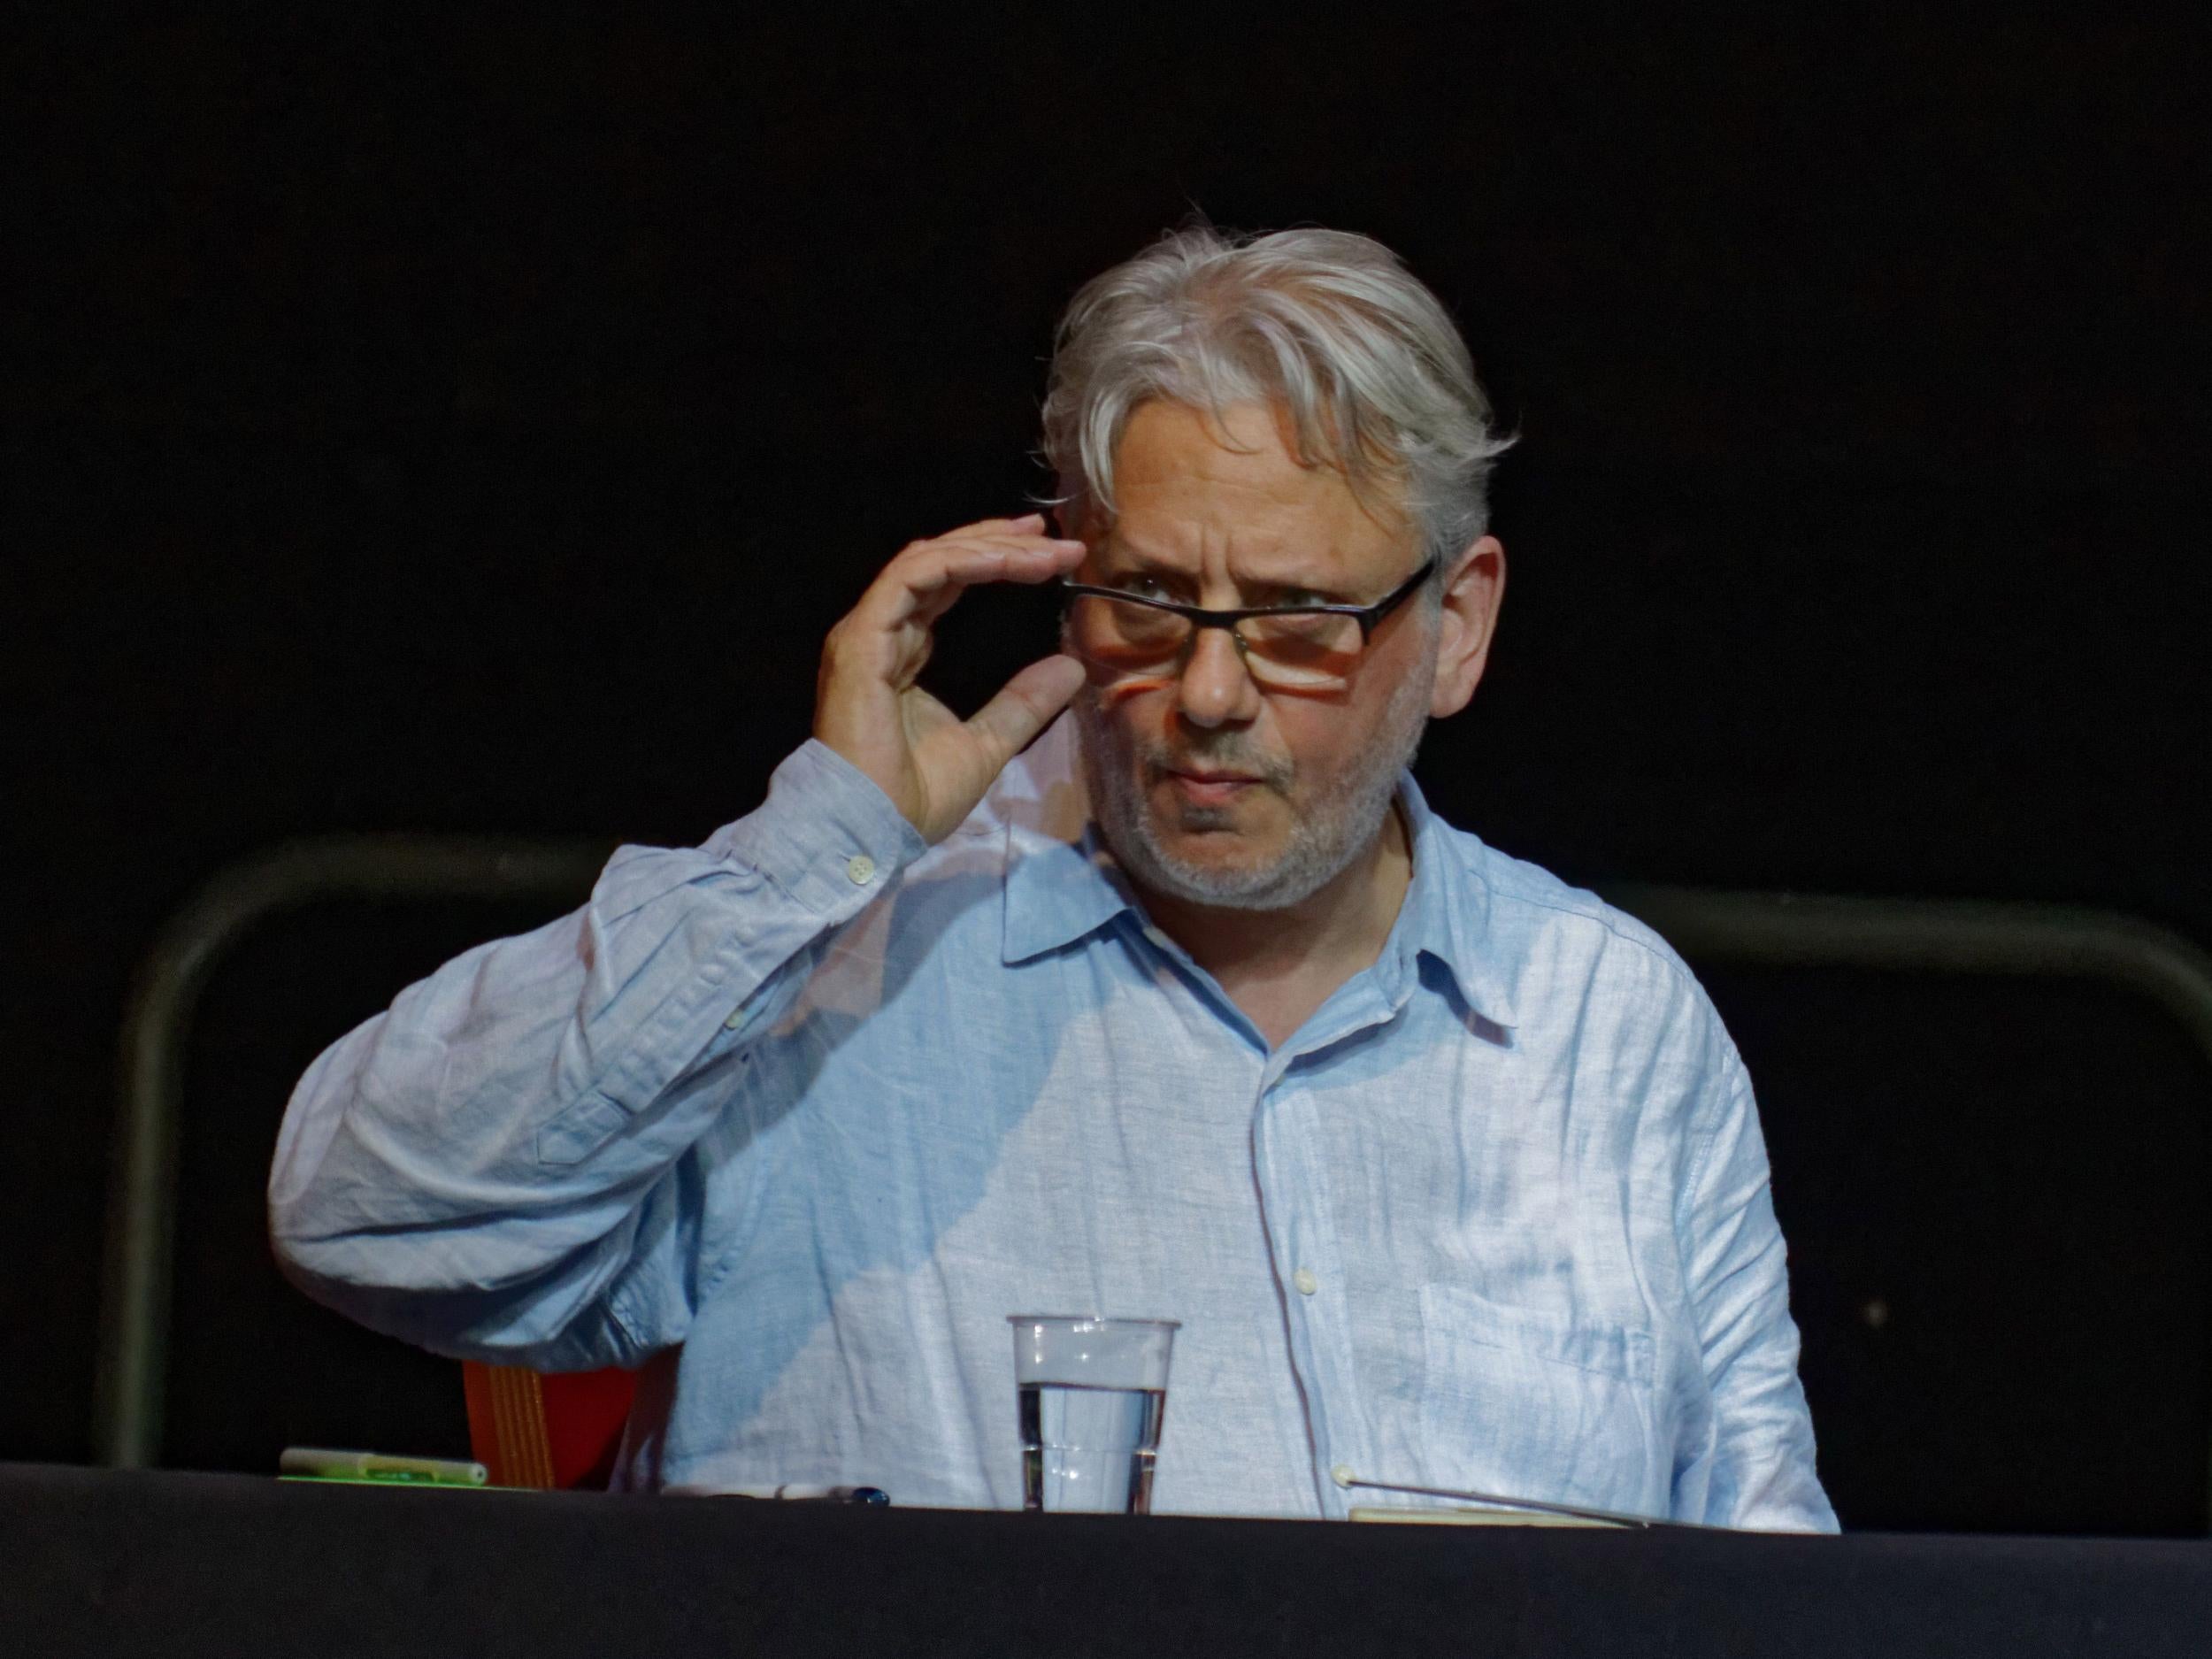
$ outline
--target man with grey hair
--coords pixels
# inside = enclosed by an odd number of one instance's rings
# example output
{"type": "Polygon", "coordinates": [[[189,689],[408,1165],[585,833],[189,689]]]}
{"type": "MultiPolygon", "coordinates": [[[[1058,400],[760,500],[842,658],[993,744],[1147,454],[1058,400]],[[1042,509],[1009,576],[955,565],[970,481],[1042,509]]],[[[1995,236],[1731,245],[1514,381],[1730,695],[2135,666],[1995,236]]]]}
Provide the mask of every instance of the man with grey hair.
{"type": "Polygon", "coordinates": [[[1217,1514],[1338,1517],[1464,1493],[1727,1525],[1826,1529],[1763,1143],[1743,1064],[1680,960],[1638,923],[1437,819],[1406,771],[1425,722],[1464,707],[1484,672],[1505,580],[1484,485],[1502,448],[1465,348],[1439,301],[1375,242],[1318,229],[1236,239],[1202,227],[1176,234],[1084,288],[1064,320],[1043,417],[1060,515],[983,520],[902,550],[825,644],[813,738],[777,770],[766,803],[692,849],[622,848],[575,915],[464,954],[319,1056],[292,1099],[270,1181],[273,1236],[297,1283],[366,1323],[445,1353],[544,1368],[646,1367],[616,1479],[627,1486],[718,1490],[872,1484],[919,1504],[1015,1507],[1024,1501],[1005,1317],[1034,1307],[1181,1320],[1153,1507],[1217,1514]],[[1063,584],[1062,644],[964,723],[918,687],[935,623],[967,587],[995,580],[1063,584]]]}

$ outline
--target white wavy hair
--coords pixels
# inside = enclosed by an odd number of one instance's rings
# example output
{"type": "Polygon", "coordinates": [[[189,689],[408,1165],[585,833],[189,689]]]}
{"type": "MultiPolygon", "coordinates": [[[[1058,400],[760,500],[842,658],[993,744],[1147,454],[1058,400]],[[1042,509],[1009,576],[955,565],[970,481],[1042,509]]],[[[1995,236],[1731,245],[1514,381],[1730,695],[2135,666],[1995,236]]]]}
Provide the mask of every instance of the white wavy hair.
{"type": "Polygon", "coordinates": [[[1514,440],[1497,434],[1466,346],[1443,304],[1383,244],[1361,234],[1311,227],[1252,235],[1200,225],[1169,233],[1141,254],[1090,280],[1075,296],[1060,323],[1042,414],[1044,457],[1058,475],[1055,504],[1114,512],[1113,457],[1127,420],[1141,403],[1160,397],[1220,416],[1230,404],[1262,401],[1287,413],[1301,464],[1335,465],[1364,502],[1379,483],[1421,528],[1428,551],[1446,565],[1487,528],[1487,480],[1495,459],[1514,440]]]}

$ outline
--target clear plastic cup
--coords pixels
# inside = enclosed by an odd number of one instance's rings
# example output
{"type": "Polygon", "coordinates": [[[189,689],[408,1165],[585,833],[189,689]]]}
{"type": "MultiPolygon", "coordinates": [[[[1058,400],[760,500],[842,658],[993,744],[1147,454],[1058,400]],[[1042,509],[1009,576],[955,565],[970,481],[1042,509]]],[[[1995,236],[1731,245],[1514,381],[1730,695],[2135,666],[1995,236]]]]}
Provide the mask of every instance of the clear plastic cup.
{"type": "Polygon", "coordinates": [[[1148,1514],[1176,1321],[1055,1315],[1010,1315],[1014,1334],[1018,1415],[1022,1439],[1025,1508],[1034,1511],[1148,1514]]]}

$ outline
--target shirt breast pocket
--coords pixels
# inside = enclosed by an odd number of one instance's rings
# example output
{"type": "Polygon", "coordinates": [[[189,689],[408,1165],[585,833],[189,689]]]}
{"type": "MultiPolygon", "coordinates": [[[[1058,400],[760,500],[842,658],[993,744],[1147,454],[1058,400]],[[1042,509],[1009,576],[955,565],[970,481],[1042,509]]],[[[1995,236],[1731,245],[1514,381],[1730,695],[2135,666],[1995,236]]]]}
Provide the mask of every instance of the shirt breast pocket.
{"type": "Polygon", "coordinates": [[[1420,1288],[1424,1370],[1418,1410],[1425,1484],[1640,1514],[1664,1515],[1668,1508],[1666,1461],[1659,1455],[1654,1341],[1647,1332],[1495,1303],[1457,1286],[1433,1282],[1420,1288]]]}

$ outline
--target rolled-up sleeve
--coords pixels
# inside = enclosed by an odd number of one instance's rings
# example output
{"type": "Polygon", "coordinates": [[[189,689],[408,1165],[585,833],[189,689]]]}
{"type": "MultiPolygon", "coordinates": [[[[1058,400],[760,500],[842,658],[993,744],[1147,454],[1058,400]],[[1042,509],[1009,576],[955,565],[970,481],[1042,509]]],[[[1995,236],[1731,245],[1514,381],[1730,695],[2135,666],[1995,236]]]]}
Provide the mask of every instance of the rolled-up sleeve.
{"type": "Polygon", "coordinates": [[[303,1290],[365,1324],[441,1352],[554,1369],[630,1363],[682,1340],[693,1310],[692,1272],[704,1194],[692,1150],[726,1102],[733,1070],[746,1064],[748,1040],[802,984],[821,941],[880,895],[924,849],[920,838],[873,785],[832,751],[811,741],[778,768],[764,806],[692,849],[618,849],[582,909],[532,933],[481,945],[449,962],[319,1056],[293,1091],[268,1186],[272,1239],[281,1266],[303,1290]]]}

